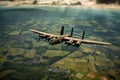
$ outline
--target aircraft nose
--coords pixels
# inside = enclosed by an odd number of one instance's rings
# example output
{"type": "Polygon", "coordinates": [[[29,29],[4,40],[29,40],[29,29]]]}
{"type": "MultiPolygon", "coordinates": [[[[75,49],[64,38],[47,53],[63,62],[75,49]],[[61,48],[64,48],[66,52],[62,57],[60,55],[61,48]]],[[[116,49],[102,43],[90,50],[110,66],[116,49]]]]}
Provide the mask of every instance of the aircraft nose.
{"type": "Polygon", "coordinates": [[[53,38],[52,40],[51,38],[49,41],[50,44],[53,44],[54,42],[53,38]]]}

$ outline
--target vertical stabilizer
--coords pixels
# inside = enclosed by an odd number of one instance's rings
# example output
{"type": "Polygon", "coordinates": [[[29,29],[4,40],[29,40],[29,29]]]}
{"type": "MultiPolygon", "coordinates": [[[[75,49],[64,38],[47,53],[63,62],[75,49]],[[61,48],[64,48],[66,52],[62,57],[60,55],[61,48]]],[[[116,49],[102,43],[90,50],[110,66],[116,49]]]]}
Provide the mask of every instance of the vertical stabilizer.
{"type": "Polygon", "coordinates": [[[63,35],[64,33],[64,26],[62,26],[60,35],[63,35]]]}
{"type": "Polygon", "coordinates": [[[85,31],[83,31],[82,38],[83,39],[84,39],[85,31]]]}
{"type": "Polygon", "coordinates": [[[70,36],[72,37],[73,33],[73,29],[72,27],[70,36]]]}

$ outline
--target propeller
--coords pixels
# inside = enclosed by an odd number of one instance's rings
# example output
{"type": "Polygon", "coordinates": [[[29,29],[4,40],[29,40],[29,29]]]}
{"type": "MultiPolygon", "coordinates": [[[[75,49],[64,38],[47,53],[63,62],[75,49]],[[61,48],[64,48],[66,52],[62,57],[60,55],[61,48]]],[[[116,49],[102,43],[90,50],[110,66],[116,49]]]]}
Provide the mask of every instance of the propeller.
{"type": "Polygon", "coordinates": [[[48,36],[47,38],[48,42],[50,39],[48,36]]]}
{"type": "Polygon", "coordinates": [[[71,44],[67,43],[67,46],[71,46],[71,44]]]}
{"type": "Polygon", "coordinates": [[[67,44],[67,41],[65,41],[64,44],[67,44]]]}
{"type": "Polygon", "coordinates": [[[54,40],[52,39],[50,39],[49,42],[51,44],[53,44],[54,40]]]}
{"type": "Polygon", "coordinates": [[[81,45],[79,44],[75,44],[76,47],[79,47],[81,45]]]}

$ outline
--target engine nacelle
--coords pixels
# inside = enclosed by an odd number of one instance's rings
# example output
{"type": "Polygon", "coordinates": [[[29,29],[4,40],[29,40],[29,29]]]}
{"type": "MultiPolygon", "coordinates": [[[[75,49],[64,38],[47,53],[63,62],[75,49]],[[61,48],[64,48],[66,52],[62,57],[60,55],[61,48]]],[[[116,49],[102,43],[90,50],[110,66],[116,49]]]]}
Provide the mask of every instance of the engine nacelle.
{"type": "Polygon", "coordinates": [[[73,42],[73,40],[69,40],[68,43],[72,44],[73,42]]]}
{"type": "Polygon", "coordinates": [[[75,44],[76,47],[79,47],[81,43],[81,41],[77,41],[75,44]]]}
{"type": "Polygon", "coordinates": [[[69,46],[73,44],[73,40],[68,40],[70,41],[65,41],[65,45],[66,44],[69,46]]]}
{"type": "Polygon", "coordinates": [[[44,35],[40,35],[40,39],[41,38],[43,39],[47,37],[44,35]]]}
{"type": "Polygon", "coordinates": [[[81,43],[81,41],[78,41],[75,43],[80,45],[81,43]]]}
{"type": "Polygon", "coordinates": [[[47,37],[47,39],[48,41],[52,39],[54,39],[52,40],[56,39],[56,37],[50,36],[51,37],[47,37]]]}

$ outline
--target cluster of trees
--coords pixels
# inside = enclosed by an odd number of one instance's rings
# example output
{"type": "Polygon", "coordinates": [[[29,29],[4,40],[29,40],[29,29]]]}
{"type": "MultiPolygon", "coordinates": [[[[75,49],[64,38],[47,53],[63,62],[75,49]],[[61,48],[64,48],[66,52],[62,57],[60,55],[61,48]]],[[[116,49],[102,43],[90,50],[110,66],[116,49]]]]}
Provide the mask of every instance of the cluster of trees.
{"type": "Polygon", "coordinates": [[[116,3],[120,4],[120,0],[96,0],[97,3],[104,3],[108,4],[112,3],[116,3]]]}
{"type": "MultiPolygon", "coordinates": [[[[81,5],[83,4],[79,1],[78,1],[74,3],[70,3],[70,5],[81,5]]],[[[56,5],[60,3],[60,1],[54,1],[53,0],[52,5],[56,5]]],[[[62,3],[63,5],[67,5],[67,3],[62,3]]]]}
{"type": "MultiPolygon", "coordinates": [[[[109,4],[113,3],[114,4],[115,3],[120,4],[120,0],[96,0],[96,3],[102,3],[109,4]]],[[[71,3],[71,5],[82,5],[80,1],[75,2],[77,3],[71,3]]],[[[0,0],[1,1],[26,1],[24,0],[0,0]]],[[[55,1],[54,0],[52,4],[55,5],[56,5],[60,2],[58,0],[57,2],[55,1]]],[[[38,2],[39,1],[35,0],[33,2],[33,4],[37,4],[38,2]]],[[[89,0],[91,1],[93,0],[89,0]]]]}
{"type": "Polygon", "coordinates": [[[33,3],[33,4],[37,4],[38,3],[37,0],[34,0],[33,3]]]}
{"type": "Polygon", "coordinates": [[[73,3],[70,5],[81,5],[83,4],[79,1],[75,2],[77,3],[73,3]]]}

